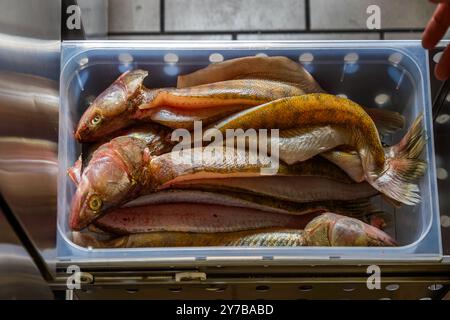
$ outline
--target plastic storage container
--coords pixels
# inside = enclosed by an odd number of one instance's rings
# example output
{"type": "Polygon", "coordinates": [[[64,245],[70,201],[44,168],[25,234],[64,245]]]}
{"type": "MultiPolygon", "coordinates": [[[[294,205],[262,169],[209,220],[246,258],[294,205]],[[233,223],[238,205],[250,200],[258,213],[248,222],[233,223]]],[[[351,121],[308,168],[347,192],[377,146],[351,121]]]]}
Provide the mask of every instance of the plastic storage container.
{"type": "MultiPolygon", "coordinates": [[[[105,42],[70,41],[62,43],[62,51],[60,87],[61,101],[59,140],[58,221],[58,257],[65,260],[118,258],[123,259],[200,259],[225,261],[232,258],[250,260],[272,259],[281,261],[292,260],[307,262],[334,259],[361,261],[376,260],[412,261],[440,259],[442,254],[439,225],[439,214],[436,185],[427,54],[416,41],[294,42],[202,42],[198,43],[182,42],[112,41],[105,42]],[[387,231],[396,238],[401,246],[393,248],[342,247],[258,248],[232,247],[105,249],[82,248],[72,243],[67,221],[71,200],[75,187],[66,174],[68,167],[72,165],[80,153],[81,147],[73,138],[73,130],[81,115],[91,101],[117,78],[124,71],[134,68],[148,69],[150,76],[144,81],[147,87],[176,86],[177,75],[191,72],[216,61],[258,54],[264,54],[270,56],[283,55],[303,64],[311,73],[324,89],[331,93],[344,95],[360,104],[370,107],[376,106],[400,112],[406,117],[408,127],[419,113],[423,112],[426,132],[428,137],[424,156],[428,164],[427,174],[422,178],[420,185],[423,201],[414,207],[406,206],[396,210],[386,204],[381,208],[392,213],[392,223],[387,231]]],[[[393,142],[398,142],[404,131],[393,136],[393,142]]]]}

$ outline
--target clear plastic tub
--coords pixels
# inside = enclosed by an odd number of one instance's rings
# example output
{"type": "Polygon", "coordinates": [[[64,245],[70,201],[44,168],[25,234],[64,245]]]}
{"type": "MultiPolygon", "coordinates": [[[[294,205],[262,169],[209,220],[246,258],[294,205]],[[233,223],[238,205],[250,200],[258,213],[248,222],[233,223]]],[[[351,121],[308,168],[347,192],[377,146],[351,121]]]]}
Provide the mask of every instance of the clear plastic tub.
{"type": "MultiPolygon", "coordinates": [[[[322,261],[332,259],[359,261],[405,261],[438,260],[442,254],[439,225],[439,213],[436,185],[427,53],[421,47],[418,41],[289,42],[182,42],[110,41],[106,42],[71,41],[62,43],[62,51],[60,87],[61,101],[59,140],[58,231],[58,257],[64,260],[115,259],[124,260],[143,259],[170,260],[177,259],[222,261],[241,259],[246,261],[267,259],[283,261],[292,260],[300,262],[322,261]],[[151,71],[144,83],[149,87],[175,86],[177,75],[194,71],[222,58],[227,59],[258,54],[281,55],[303,63],[325,90],[334,94],[341,94],[365,106],[376,106],[400,112],[406,117],[408,127],[419,113],[424,112],[425,125],[428,138],[424,155],[428,164],[428,169],[420,184],[423,201],[414,207],[407,206],[395,211],[386,204],[382,208],[392,213],[393,222],[387,231],[396,238],[401,246],[395,248],[329,247],[272,248],[218,247],[121,249],[91,249],[80,247],[71,242],[70,230],[67,222],[71,198],[75,190],[66,173],[67,168],[72,165],[79,155],[81,147],[73,138],[73,129],[81,115],[91,100],[108,86],[121,73],[132,68],[139,68],[151,71]]],[[[392,138],[397,142],[405,132],[401,132],[392,138]]]]}

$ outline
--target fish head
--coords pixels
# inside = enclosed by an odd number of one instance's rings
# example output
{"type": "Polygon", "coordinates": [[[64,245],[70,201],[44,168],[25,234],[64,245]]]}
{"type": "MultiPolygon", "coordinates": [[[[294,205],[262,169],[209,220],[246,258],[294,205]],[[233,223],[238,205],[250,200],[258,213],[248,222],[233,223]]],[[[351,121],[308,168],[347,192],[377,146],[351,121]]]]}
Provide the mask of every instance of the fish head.
{"type": "Polygon", "coordinates": [[[308,241],[311,245],[322,246],[396,246],[396,242],[387,234],[381,230],[373,226],[366,224],[361,221],[354,218],[339,215],[331,213],[324,213],[310,222],[305,229],[305,233],[307,237],[308,241]]]}
{"type": "Polygon", "coordinates": [[[80,182],[74,195],[72,201],[70,221],[70,227],[74,230],[81,230],[94,220],[102,215],[109,210],[118,206],[126,202],[137,186],[136,182],[133,178],[126,163],[118,154],[111,150],[104,148],[107,150],[97,150],[88,167],[83,171],[80,182]]]}
{"type": "Polygon", "coordinates": [[[76,129],[75,134],[76,139],[81,142],[90,142],[95,141],[113,132],[129,125],[133,122],[132,117],[133,110],[137,107],[139,98],[138,94],[142,86],[143,81],[149,72],[142,70],[134,70],[128,71],[123,74],[117,79],[104,91],[96,98],[84,113],[81,118],[76,129]]]}

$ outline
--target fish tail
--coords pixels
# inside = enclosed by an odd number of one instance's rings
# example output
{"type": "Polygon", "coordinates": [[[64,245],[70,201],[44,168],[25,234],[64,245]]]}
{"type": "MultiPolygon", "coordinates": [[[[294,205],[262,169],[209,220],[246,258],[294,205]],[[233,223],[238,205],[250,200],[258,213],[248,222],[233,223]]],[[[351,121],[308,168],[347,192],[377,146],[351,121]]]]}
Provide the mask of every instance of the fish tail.
{"type": "Polygon", "coordinates": [[[419,203],[420,201],[419,187],[415,182],[426,172],[426,163],[419,158],[425,145],[425,133],[423,127],[423,115],[421,114],[416,119],[413,124],[404,137],[398,144],[388,149],[385,164],[382,173],[374,177],[369,177],[368,182],[376,189],[386,196],[403,204],[412,205],[419,203]]]}
{"type": "Polygon", "coordinates": [[[375,124],[380,134],[389,134],[397,131],[404,128],[405,123],[405,119],[400,113],[383,109],[377,108],[365,108],[366,113],[371,117],[375,124]]]}

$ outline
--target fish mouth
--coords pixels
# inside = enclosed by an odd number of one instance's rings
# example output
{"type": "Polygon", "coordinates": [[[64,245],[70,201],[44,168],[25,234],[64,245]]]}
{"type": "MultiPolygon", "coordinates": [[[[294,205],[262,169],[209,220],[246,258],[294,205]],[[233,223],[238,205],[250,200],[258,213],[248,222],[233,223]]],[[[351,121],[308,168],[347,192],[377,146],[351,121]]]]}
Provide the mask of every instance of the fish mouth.
{"type": "Polygon", "coordinates": [[[80,192],[80,188],[78,188],[72,200],[71,212],[69,222],[70,226],[72,230],[76,230],[78,231],[84,228],[89,222],[89,217],[86,217],[86,205],[87,193],[80,192]]]}
{"type": "Polygon", "coordinates": [[[92,141],[93,137],[92,136],[92,129],[88,126],[87,122],[83,120],[84,114],[83,116],[79,123],[74,133],[76,140],[83,143],[92,141]]]}
{"type": "Polygon", "coordinates": [[[88,200],[92,194],[89,190],[89,184],[87,180],[83,179],[80,183],[73,197],[72,202],[69,223],[71,229],[77,231],[81,230],[100,215],[100,212],[92,211],[88,206],[88,200]]]}
{"type": "Polygon", "coordinates": [[[369,245],[380,246],[387,246],[391,247],[398,246],[398,243],[391,237],[388,234],[381,230],[375,227],[371,226],[365,226],[365,232],[367,236],[369,245]]]}

